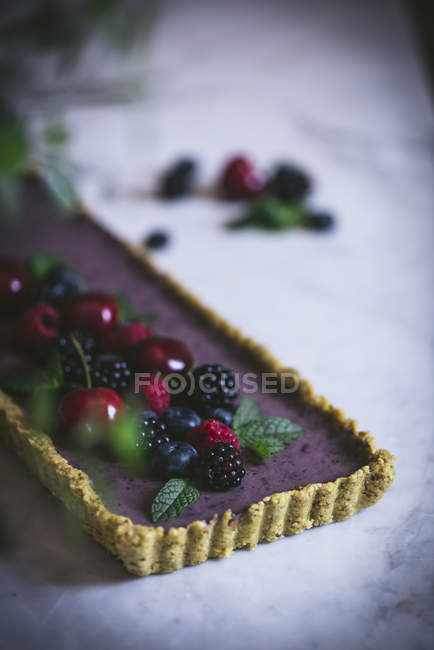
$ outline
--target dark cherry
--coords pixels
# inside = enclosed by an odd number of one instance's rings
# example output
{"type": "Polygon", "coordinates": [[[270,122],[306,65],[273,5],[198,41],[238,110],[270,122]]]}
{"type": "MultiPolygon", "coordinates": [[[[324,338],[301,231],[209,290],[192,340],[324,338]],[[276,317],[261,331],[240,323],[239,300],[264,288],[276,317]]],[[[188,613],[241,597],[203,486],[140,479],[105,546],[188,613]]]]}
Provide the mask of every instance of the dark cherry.
{"type": "Polygon", "coordinates": [[[117,303],[112,296],[104,293],[94,292],[76,295],[67,301],[63,313],[63,323],[65,328],[69,330],[75,329],[86,332],[93,335],[97,335],[111,328],[118,323],[120,314],[119,307],[117,303]]]}
{"type": "Polygon", "coordinates": [[[228,161],[223,171],[221,182],[221,187],[224,197],[231,199],[248,199],[253,198],[262,192],[265,186],[265,178],[249,159],[243,156],[236,156],[228,161]]]}
{"type": "Polygon", "coordinates": [[[15,313],[25,306],[30,296],[32,285],[32,277],[30,272],[25,265],[15,260],[8,258],[0,258],[0,315],[7,315],[15,313]]]}
{"type": "Polygon", "coordinates": [[[59,407],[59,415],[64,424],[69,428],[73,428],[78,425],[88,422],[101,422],[101,424],[107,424],[113,421],[123,414],[125,409],[123,400],[118,393],[111,389],[100,387],[98,388],[79,388],[71,391],[64,396],[59,407]]]}
{"type": "Polygon", "coordinates": [[[187,372],[192,367],[193,359],[189,348],[182,342],[175,339],[164,337],[152,337],[139,342],[131,348],[130,355],[130,360],[137,372],[154,372],[159,371],[163,374],[187,372]]]}

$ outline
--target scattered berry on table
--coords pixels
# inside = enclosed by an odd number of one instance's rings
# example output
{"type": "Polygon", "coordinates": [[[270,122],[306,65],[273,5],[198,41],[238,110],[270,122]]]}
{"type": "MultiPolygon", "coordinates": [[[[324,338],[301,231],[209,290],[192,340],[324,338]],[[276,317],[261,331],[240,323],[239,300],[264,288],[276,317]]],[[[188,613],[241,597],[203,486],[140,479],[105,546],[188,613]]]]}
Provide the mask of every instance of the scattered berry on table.
{"type": "Polygon", "coordinates": [[[192,477],[198,465],[198,455],[196,449],[187,442],[178,441],[164,443],[158,446],[153,453],[151,462],[153,474],[163,479],[177,477],[192,477]]]}
{"type": "Polygon", "coordinates": [[[117,355],[113,354],[100,354],[93,359],[91,370],[91,379],[93,387],[104,386],[112,389],[119,393],[123,393],[132,388],[132,382],[133,376],[127,362],[117,355]]]}
{"type": "Polygon", "coordinates": [[[149,383],[141,387],[141,392],[146,398],[149,409],[156,412],[159,415],[169,408],[170,402],[170,394],[167,388],[165,380],[161,377],[156,375],[151,375],[149,378],[149,383]]]}
{"type": "Polygon", "coordinates": [[[80,292],[81,283],[79,278],[75,273],[64,267],[54,267],[43,276],[38,292],[38,301],[52,304],[57,307],[61,307],[68,298],[80,292]]]}
{"type": "Polygon", "coordinates": [[[333,216],[328,213],[324,212],[318,212],[314,213],[310,213],[305,216],[303,221],[303,225],[307,228],[319,231],[326,231],[331,229],[334,227],[335,223],[333,216]]]}
{"type": "Polygon", "coordinates": [[[144,452],[151,453],[161,444],[170,442],[171,440],[165,425],[154,411],[148,410],[142,412],[140,422],[139,433],[137,443],[137,447],[144,452]]]}
{"type": "Polygon", "coordinates": [[[77,329],[96,335],[114,326],[118,323],[120,314],[119,306],[113,297],[108,294],[97,292],[90,292],[73,296],[66,302],[63,312],[63,323],[65,328],[70,330],[77,329]]]}
{"type": "Polygon", "coordinates": [[[195,411],[187,407],[179,406],[171,406],[161,416],[161,421],[165,424],[168,431],[173,438],[178,439],[183,439],[188,431],[201,423],[201,418],[195,411]]]}
{"type": "Polygon", "coordinates": [[[105,350],[121,354],[127,353],[130,348],[141,340],[154,336],[154,331],[144,323],[138,322],[136,323],[130,323],[113,328],[107,331],[103,338],[103,346],[105,350]]]}
{"type": "Polygon", "coordinates": [[[144,243],[145,247],[151,250],[157,250],[165,248],[168,244],[170,239],[169,235],[163,231],[153,231],[145,238],[144,243]]]}
{"type": "Polygon", "coordinates": [[[36,350],[37,348],[46,344],[54,342],[58,337],[60,332],[60,313],[51,305],[43,303],[39,303],[26,309],[21,316],[17,324],[16,335],[16,342],[23,347],[36,350]]]}
{"type": "Polygon", "coordinates": [[[203,417],[206,419],[213,419],[217,420],[230,427],[232,425],[233,415],[231,411],[221,408],[214,408],[206,409],[203,413],[203,417]]]}
{"type": "Polygon", "coordinates": [[[94,338],[80,331],[72,331],[70,336],[61,336],[58,341],[58,349],[63,372],[65,387],[70,390],[81,387],[85,387],[86,383],[85,378],[85,374],[82,362],[76,348],[71,339],[71,335],[77,340],[81,347],[90,372],[92,371],[97,346],[94,338]]]}
{"type": "Polygon", "coordinates": [[[0,315],[5,315],[14,314],[27,305],[31,292],[33,280],[30,272],[25,265],[15,260],[8,258],[0,258],[0,315]]]}
{"type": "Polygon", "coordinates": [[[137,372],[155,372],[159,371],[163,374],[187,372],[193,364],[193,359],[190,351],[186,345],[181,341],[170,338],[156,336],[140,341],[130,349],[130,354],[131,362],[137,372]]]}
{"type": "Polygon", "coordinates": [[[183,197],[191,191],[197,170],[197,165],[194,160],[187,158],[183,158],[171,166],[166,172],[162,178],[159,190],[159,194],[162,198],[173,199],[183,197]]]}
{"type": "Polygon", "coordinates": [[[238,394],[234,373],[232,370],[217,364],[204,364],[193,371],[194,384],[193,385],[192,402],[196,405],[200,412],[210,408],[227,407],[231,408],[238,394]]]}
{"type": "Polygon", "coordinates": [[[102,424],[108,424],[116,419],[123,414],[125,409],[123,401],[119,394],[113,390],[108,388],[78,388],[67,393],[63,398],[59,407],[59,415],[64,424],[71,428],[89,422],[99,422],[102,424]]]}
{"type": "Polygon", "coordinates": [[[238,449],[240,449],[240,444],[233,430],[228,426],[217,420],[205,420],[199,425],[187,432],[186,440],[196,448],[199,454],[203,454],[205,450],[208,446],[212,446],[222,442],[233,444],[238,449]]]}
{"type": "Polygon", "coordinates": [[[229,199],[249,199],[254,197],[261,193],[265,186],[265,178],[249,159],[243,156],[236,156],[228,161],[223,170],[221,181],[221,189],[224,196],[229,199]]]}
{"type": "Polygon", "coordinates": [[[242,463],[240,451],[231,443],[220,442],[212,446],[207,447],[201,461],[201,472],[204,483],[210,488],[214,490],[227,490],[231,488],[238,487],[245,475],[245,470],[242,463]]]}
{"type": "Polygon", "coordinates": [[[312,185],[311,180],[304,171],[292,165],[282,164],[276,168],[267,185],[267,189],[270,193],[283,200],[294,201],[302,200],[310,190],[312,185]]]}

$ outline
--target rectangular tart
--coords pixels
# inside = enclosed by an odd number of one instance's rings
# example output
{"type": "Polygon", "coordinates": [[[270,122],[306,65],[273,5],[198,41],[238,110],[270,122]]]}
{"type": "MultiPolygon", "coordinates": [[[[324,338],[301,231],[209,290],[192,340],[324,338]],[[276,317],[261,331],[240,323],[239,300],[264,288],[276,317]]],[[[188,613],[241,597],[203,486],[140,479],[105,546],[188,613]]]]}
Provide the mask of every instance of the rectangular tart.
{"type": "Polygon", "coordinates": [[[36,252],[53,252],[68,259],[86,280],[90,289],[128,293],[138,311],[156,311],[158,332],[181,339],[193,349],[198,363],[220,362],[242,373],[273,372],[279,377],[290,370],[297,378],[298,389],[292,393],[254,395],[264,414],[288,417],[306,428],[304,435],[281,452],[260,463],[247,461],[247,474],[240,488],[221,493],[202,491],[199,499],[176,518],[157,526],[150,521],[150,505],[161,484],[150,476],[132,476],[116,462],[101,460],[105,474],[109,478],[110,490],[103,496],[97,493],[92,478],[93,467],[84,453],[56,447],[50,435],[31,429],[20,407],[10,395],[0,391],[0,439],[22,459],[39,480],[75,514],[88,532],[122,561],[129,571],[140,576],[171,571],[200,563],[210,558],[227,557],[237,548],[254,548],[258,542],[270,542],[314,527],[348,518],[359,510],[375,503],[389,489],[394,477],[394,456],[384,449],[377,450],[374,438],[368,433],[358,431],[357,424],[323,397],[316,396],[309,382],[281,364],[262,346],[247,338],[200,302],[197,298],[153,265],[142,249],[117,240],[102,229],[85,210],[74,220],[61,220],[36,181],[29,181],[26,191],[25,217],[18,226],[10,230],[0,244],[0,253],[23,258],[36,252]],[[25,234],[32,231],[31,241],[25,234]]]}

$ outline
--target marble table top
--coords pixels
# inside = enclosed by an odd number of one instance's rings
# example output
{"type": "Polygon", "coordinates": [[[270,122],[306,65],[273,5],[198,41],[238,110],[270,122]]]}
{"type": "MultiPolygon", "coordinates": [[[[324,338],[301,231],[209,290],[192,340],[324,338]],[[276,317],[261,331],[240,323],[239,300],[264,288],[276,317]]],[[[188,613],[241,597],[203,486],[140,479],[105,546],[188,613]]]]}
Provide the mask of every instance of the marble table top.
{"type": "Polygon", "coordinates": [[[70,146],[71,156],[83,171],[80,188],[84,201],[110,231],[137,244],[157,226],[172,233],[172,246],[155,255],[155,261],[200,296],[203,301],[310,379],[318,392],[343,409],[398,457],[396,483],[379,503],[345,522],[317,529],[257,549],[164,576],[135,579],[91,539],[79,534],[61,506],[6,451],[0,451],[0,507],[18,544],[12,553],[0,556],[0,650],[51,648],[156,649],[332,649],[429,648],[433,637],[432,561],[433,551],[432,446],[433,200],[432,115],[420,64],[405,15],[397,2],[225,2],[164,4],[142,69],[148,92],[143,101],[124,107],[70,108],[66,119],[76,134],[70,146]],[[336,231],[325,236],[301,231],[266,235],[254,232],[227,233],[222,226],[240,207],[198,197],[169,205],[136,194],[151,188],[159,171],[178,154],[189,153],[202,159],[202,185],[209,185],[226,156],[244,150],[266,167],[280,159],[290,159],[308,168],[316,180],[312,203],[333,211],[339,221],[336,231]]]}

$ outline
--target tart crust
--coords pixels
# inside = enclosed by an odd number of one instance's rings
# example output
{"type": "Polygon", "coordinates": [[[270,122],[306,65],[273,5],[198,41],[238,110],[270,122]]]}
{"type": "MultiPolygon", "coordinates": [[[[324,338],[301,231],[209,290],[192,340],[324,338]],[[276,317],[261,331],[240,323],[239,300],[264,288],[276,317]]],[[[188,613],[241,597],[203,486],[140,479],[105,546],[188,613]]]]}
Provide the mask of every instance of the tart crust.
{"type": "MultiPolygon", "coordinates": [[[[310,383],[300,377],[294,369],[285,367],[263,347],[244,335],[207,307],[175,280],[155,267],[142,249],[110,236],[155,277],[159,279],[191,309],[253,359],[265,370],[279,374],[288,371],[300,378],[296,398],[303,406],[320,412],[339,428],[353,444],[361,449],[368,463],[351,474],[327,483],[315,483],[267,496],[235,516],[229,509],[220,517],[216,515],[209,521],[195,521],[184,527],[173,527],[167,530],[160,526],[134,525],[131,519],[114,514],[107,509],[95,491],[88,475],[83,471],[75,468],[57,451],[48,435],[30,428],[19,406],[4,392],[0,390],[0,431],[7,446],[17,454],[38,478],[80,521],[84,529],[122,561],[128,571],[140,577],[154,573],[168,573],[186,566],[196,565],[210,558],[228,557],[238,548],[253,549],[258,543],[274,541],[284,536],[294,535],[312,527],[348,519],[359,510],[373,504],[381,498],[392,484],[395,474],[394,465],[395,457],[385,449],[377,450],[375,440],[369,433],[358,431],[356,421],[347,418],[341,410],[333,407],[324,397],[316,396],[310,383]]],[[[83,208],[81,217],[96,223],[92,216],[83,208]]]]}

